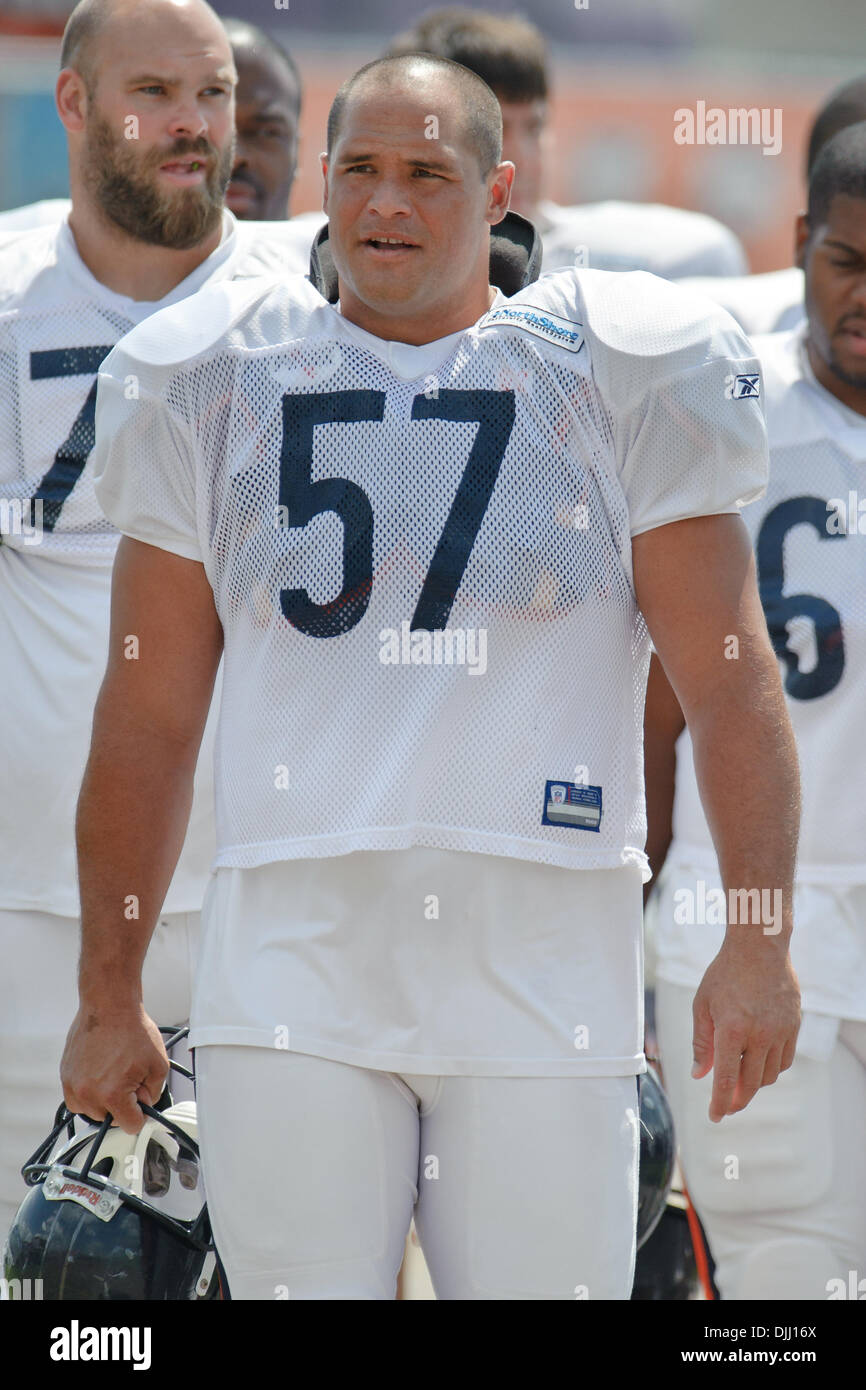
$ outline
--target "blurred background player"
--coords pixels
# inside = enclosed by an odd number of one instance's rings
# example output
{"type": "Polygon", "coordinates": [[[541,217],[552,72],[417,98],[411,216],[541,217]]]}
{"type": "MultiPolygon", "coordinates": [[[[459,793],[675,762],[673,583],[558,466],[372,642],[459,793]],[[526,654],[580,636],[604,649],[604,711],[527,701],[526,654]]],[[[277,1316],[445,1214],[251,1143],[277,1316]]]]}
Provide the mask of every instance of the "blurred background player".
{"type": "Polygon", "coordinates": [[[226,19],[223,26],[231,43],[237,74],[235,129],[236,133],[235,163],[226,193],[226,205],[239,219],[260,220],[282,220],[289,216],[291,190],[297,165],[301,100],[301,80],[296,64],[283,46],[254,25],[235,19],[226,19]]]}
{"type": "MultiPolygon", "coordinates": [[[[237,76],[235,96],[235,161],[225,199],[226,205],[239,220],[282,221],[289,217],[291,190],[297,167],[302,90],[297,65],[284,47],[261,29],[243,20],[227,19],[223,25],[231,43],[237,76]]],[[[0,213],[0,234],[45,224],[54,225],[69,214],[69,199],[48,199],[0,213]]],[[[311,240],[316,226],[324,220],[323,214],[309,215],[311,240]]]]}
{"type": "Polygon", "coordinates": [[[771,458],[768,494],[743,514],[755,546],[760,590],[773,645],[786,670],[784,682],[802,770],[803,806],[791,955],[802,987],[803,1019],[794,1066],[721,1128],[707,1122],[707,1082],[691,1079],[691,990],[718,949],[724,930],[717,914],[690,909],[722,884],[695,779],[691,744],[678,703],[654,655],[646,708],[647,847],[654,870],[665,864],[649,904],[657,951],[656,1021],[665,1081],[676,1121],[686,1181],[709,1238],[720,1292],[725,1299],[823,1299],[848,1286],[849,1271],[866,1269],[866,1187],[862,1175],[866,1140],[866,762],[862,734],[866,662],[866,141],[866,124],[846,128],[822,148],[811,173],[808,213],[797,220],[796,241],[805,276],[807,321],[796,330],[754,339],[763,374],[771,458]]]}
{"type": "Polygon", "coordinates": [[[705,214],[660,205],[612,201],[573,207],[561,207],[543,197],[550,78],[546,45],[542,33],[525,19],[455,6],[430,11],[388,46],[388,54],[423,52],[457,61],[478,74],[496,92],[503,114],[503,157],[517,166],[511,207],[534,222],[544,241],[544,271],[577,264],[612,270],[647,270],[670,279],[690,275],[726,276],[741,275],[748,269],[745,253],[733,231],[705,214]]]}
{"type": "MultiPolygon", "coordinates": [[[[754,275],[721,278],[701,276],[684,280],[684,287],[709,296],[728,310],[749,334],[767,334],[789,330],[800,324],[805,314],[803,270],[798,265],[754,275]]],[[[808,185],[817,158],[825,144],[840,130],[866,120],[866,78],[859,77],[844,84],[834,92],[815,117],[807,147],[806,176],[808,185]]]]}
{"type": "MultiPolygon", "coordinates": [[[[118,338],[156,309],[186,298],[213,279],[260,273],[276,265],[305,272],[309,254],[290,224],[237,224],[222,202],[234,161],[232,52],[218,19],[203,0],[83,0],[66,26],[56,104],[68,137],[72,211],[68,220],[5,238],[0,248],[0,384],[4,402],[0,439],[0,721],[4,746],[4,785],[0,808],[0,1100],[0,1243],[25,1190],[18,1170],[39,1142],[60,1097],[59,1065],[65,1032],[75,1011],[79,908],[73,831],[74,811],[107,649],[111,570],[117,538],[95,499],[91,467],[97,368],[118,338]],[[137,139],[124,138],[130,117],[137,121],[137,139]]],[[[160,1023],[186,1022],[200,907],[214,849],[209,731],[184,852],[164,903],[145,970],[145,1001],[160,1023]]],[[[134,884],[124,911],[132,921],[138,911],[134,884]]],[[[129,633],[129,660],[148,661],[129,633]]]]}

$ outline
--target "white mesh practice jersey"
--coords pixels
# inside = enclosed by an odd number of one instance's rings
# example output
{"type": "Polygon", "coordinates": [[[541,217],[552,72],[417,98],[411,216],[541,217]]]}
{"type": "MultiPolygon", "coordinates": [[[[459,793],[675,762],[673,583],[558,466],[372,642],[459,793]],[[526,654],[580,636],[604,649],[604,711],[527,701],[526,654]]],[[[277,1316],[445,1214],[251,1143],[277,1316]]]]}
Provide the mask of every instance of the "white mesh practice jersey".
{"type": "Polygon", "coordinates": [[[117,536],[94,500],[91,456],[97,369],[113,345],[131,328],[158,309],[183,300],[210,280],[281,272],[307,273],[312,232],[288,223],[239,223],[226,211],[223,242],[204,263],[159,302],[140,302],[115,293],[96,280],[80,258],[68,222],[37,228],[0,241],[0,390],[5,408],[0,414],[0,496],[10,504],[9,525],[0,517],[0,540],[7,545],[32,548],[27,522],[39,529],[39,548],[87,563],[94,555],[112,555],[117,536]]]}
{"type": "Polygon", "coordinates": [[[67,217],[71,209],[71,201],[67,198],[42,199],[36,202],[0,212],[0,236],[45,225],[57,225],[67,217]]]}
{"type": "Polygon", "coordinates": [[[745,253],[737,236],[719,221],[705,214],[663,205],[612,201],[567,207],[544,201],[539,205],[538,228],[543,240],[543,268],[545,272],[576,265],[608,270],[644,270],[669,279],[691,276],[741,276],[749,269],[745,253]]]}
{"type": "Polygon", "coordinates": [[[689,516],[734,510],[765,486],[766,437],[759,399],[734,383],[758,380],[747,340],[724,312],[651,276],[569,271],[549,277],[496,306],[472,328],[421,348],[388,342],[353,327],[309,285],[223,284],[198,298],[195,319],[172,309],[139,326],[100,370],[96,460],[99,500],[119,530],[205,563],[226,637],[217,763],[218,864],[245,868],[273,860],[422,845],[522,857],[572,868],[645,864],[641,734],[649,638],[631,586],[631,535],[689,516]],[[139,400],[129,401],[123,384],[132,373],[140,383],[139,400]]]}
{"type": "MultiPolygon", "coordinates": [[[[763,373],[770,447],[770,475],[766,496],[743,514],[756,550],[759,585],[770,634],[781,663],[788,708],[797,743],[802,779],[802,809],[797,874],[800,880],[833,884],[866,882],[866,757],[860,736],[866,687],[866,494],[866,418],[848,408],[817,383],[807,362],[802,329],[755,339],[763,373]]],[[[695,781],[691,743],[686,730],[678,742],[673,857],[690,863],[715,865],[716,857],[695,781]]]]}
{"type": "Polygon", "coordinates": [[[746,276],[700,276],[680,280],[682,288],[704,295],[722,305],[749,335],[773,334],[790,330],[800,325],[805,317],[804,278],[802,270],[792,267],[785,269],[746,276]]]}
{"type": "MultiPolygon", "coordinates": [[[[295,270],[307,267],[306,237],[287,238],[283,224],[239,224],[226,212],[223,241],[210,257],[165,299],[156,304],[135,302],[111,291],[94,278],[81,260],[67,223],[41,227],[0,241],[0,622],[0,728],[3,732],[4,774],[0,811],[0,908],[37,909],[75,918],[79,912],[73,829],[75,805],[89,745],[93,706],[106,665],[111,572],[118,534],[99,509],[93,490],[91,460],[97,368],[121,335],[154,310],[187,298],[210,279],[272,270],[282,256],[295,270]]],[[[168,912],[198,909],[213,855],[213,783],[207,733],[187,842],[164,906],[168,912]]]]}

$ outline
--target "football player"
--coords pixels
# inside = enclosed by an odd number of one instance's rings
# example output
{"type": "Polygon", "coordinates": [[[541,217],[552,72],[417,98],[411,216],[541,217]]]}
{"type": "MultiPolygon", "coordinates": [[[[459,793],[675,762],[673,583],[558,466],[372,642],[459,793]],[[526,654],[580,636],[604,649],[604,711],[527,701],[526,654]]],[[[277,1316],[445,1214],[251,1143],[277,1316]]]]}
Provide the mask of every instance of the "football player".
{"type": "MultiPolygon", "coordinates": [[[[767,334],[789,330],[800,325],[805,314],[803,272],[799,247],[797,264],[783,269],[748,276],[720,278],[701,276],[684,280],[683,287],[708,296],[724,306],[737,320],[748,334],[767,334]]],[[[806,176],[809,181],[817,158],[826,142],[842,129],[866,119],[866,78],[856,78],[837,89],[815,117],[808,144],[806,176]]]]}
{"type": "Polygon", "coordinates": [[[281,45],[254,25],[235,19],[227,19],[224,26],[231,45],[238,78],[236,96],[236,142],[235,163],[226,193],[226,204],[238,218],[253,220],[280,220],[289,217],[290,196],[297,164],[301,95],[300,75],[293,59],[281,45]]]}
{"type": "MultiPolygon", "coordinates": [[[[0,944],[5,962],[0,991],[0,1242],[25,1191],[19,1171],[57,1105],[63,1039],[74,1012],[79,908],[73,833],[74,811],[107,644],[111,569],[118,537],[94,497],[91,459],[97,368],[117,339],[157,308],[187,299],[206,283],[281,267],[304,271],[309,257],[292,224],[240,225],[222,204],[233,161],[233,66],[230,48],[217,18],[202,0],[85,0],[72,14],[65,32],[56,104],[68,136],[72,209],[69,219],[6,239],[0,250],[0,377],[5,408],[0,413],[0,717],[4,746],[4,786],[0,806],[0,944]]],[[[150,1008],[161,1023],[185,1022],[198,916],[213,850],[209,754],[205,749],[185,848],[164,901],[144,977],[150,1008]]],[[[135,632],[126,643],[131,665],[140,659],[135,632]]],[[[131,899],[125,909],[131,920],[139,909],[131,899]]]]}
{"type": "MultiPolygon", "coordinates": [[[[796,838],[797,771],[785,708],[737,506],[766,485],[765,429],[758,399],[725,383],[758,376],[749,344],[725,313],[650,275],[565,270],[504,298],[489,285],[490,229],[505,218],[514,165],[501,159],[501,115],[494,93],[464,67],[426,56],[367,64],[340,90],[331,109],[323,168],[335,281],[324,295],[306,281],[215,285],[197,298],[195,318],[170,310],[135,328],[100,372],[96,458],[99,501],[125,535],[116,560],[109,656],[79,808],[78,841],[84,923],[79,1008],[62,1065],[67,1103],[135,1131],[166,1070],[161,1041],[142,1007],[139,968],[183,835],[192,771],[220,655],[226,661],[218,740],[218,867],[210,884],[192,1020],[205,1177],[216,1239],[233,1298],[392,1298],[412,1211],[439,1299],[628,1299],[634,1260],[638,1139],[636,1075],[643,1070],[641,965],[643,838],[640,738],[650,629],[682,692],[702,754],[702,780],[731,884],[789,885],[796,838]],[[124,634],[138,633],[142,658],[134,668],[123,656],[124,634]],[[738,664],[723,661],[724,633],[740,637],[738,664]],[[121,918],[128,894],[142,904],[136,922],[121,918]]],[[[798,1022],[788,897],[773,930],[732,933],[697,994],[715,1120],[742,1107],[792,1061],[798,1022]]]]}
{"type": "MultiPolygon", "coordinates": [[[[235,95],[235,161],[224,201],[239,220],[281,221],[288,218],[291,189],[296,172],[302,83],[295,63],[288,52],[264,31],[243,21],[231,19],[223,22],[231,44],[237,76],[235,95]]],[[[66,217],[70,209],[69,199],[49,199],[0,213],[0,234],[46,224],[55,225],[66,217]]],[[[310,224],[310,241],[323,218],[317,214],[310,224]]]]}
{"type": "Polygon", "coordinates": [[[478,74],[497,94],[503,115],[503,157],[516,165],[512,207],[535,223],[543,239],[545,271],[577,264],[606,269],[645,270],[670,278],[690,275],[735,276],[748,268],[744,250],[732,230],[705,214],[654,204],[613,201],[564,208],[543,197],[545,151],[549,145],[548,118],[550,83],[546,45],[540,30],[523,18],[450,5],[427,13],[388,47],[389,54],[422,52],[459,62],[478,74]]]}
{"type": "Polygon", "coordinates": [[[648,688],[646,761],[650,859],[664,867],[650,905],[657,947],[657,1027],[666,1084],[675,1116],[686,1180],[710,1241],[721,1295],[730,1299],[822,1299],[847,1295],[849,1271],[866,1268],[866,1190],[863,1179],[866,1124],[866,771],[860,739],[866,667],[866,354],[866,124],[840,132],[820,151],[810,179],[808,212],[797,219],[796,239],[805,275],[807,319],[799,329],[754,339],[765,390],[770,450],[768,494],[746,512],[770,638],[785,669],[784,685],[803,775],[803,818],[796,882],[793,959],[803,991],[803,1022],[793,1068],[720,1131],[706,1122],[707,1079],[691,1080],[692,991],[722,943],[724,915],[719,870],[710,829],[714,807],[702,810],[692,746],[676,696],[677,677],[655,658],[648,688]]]}

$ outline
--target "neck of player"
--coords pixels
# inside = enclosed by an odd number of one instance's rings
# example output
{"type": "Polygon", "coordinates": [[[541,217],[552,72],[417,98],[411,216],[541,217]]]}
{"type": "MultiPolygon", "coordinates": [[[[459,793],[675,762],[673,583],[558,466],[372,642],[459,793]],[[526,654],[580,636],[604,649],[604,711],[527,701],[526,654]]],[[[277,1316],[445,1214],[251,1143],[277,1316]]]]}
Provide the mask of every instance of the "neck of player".
{"type": "Polygon", "coordinates": [[[439,308],[435,306],[421,315],[417,312],[383,312],[361,300],[344,280],[339,281],[341,315],[367,332],[383,340],[421,346],[438,340],[471,327],[491,308],[497,294],[497,289],[489,284],[485,281],[462,295],[457,303],[439,308]]]}
{"type": "Polygon", "coordinates": [[[222,237],[222,218],[213,233],[191,248],[179,250],[143,243],[107,221],[101,213],[84,198],[76,199],[73,191],[73,205],[68,222],[81,259],[97,280],[113,292],[141,302],[157,302],[170,292],[198,267],[219,245],[222,237]]]}

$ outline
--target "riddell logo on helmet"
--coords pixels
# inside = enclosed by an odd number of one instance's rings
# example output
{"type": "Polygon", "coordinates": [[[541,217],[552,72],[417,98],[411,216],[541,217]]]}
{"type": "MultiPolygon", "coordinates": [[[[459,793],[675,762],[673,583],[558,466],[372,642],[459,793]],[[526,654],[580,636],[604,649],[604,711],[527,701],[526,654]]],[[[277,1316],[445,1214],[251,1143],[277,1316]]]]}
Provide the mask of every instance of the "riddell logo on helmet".
{"type": "Polygon", "coordinates": [[[96,1190],[78,1183],[66,1182],[60,1190],[58,1196],[62,1197],[65,1195],[74,1195],[85,1198],[91,1205],[96,1206],[99,1201],[102,1194],[100,1190],[96,1190]]]}

